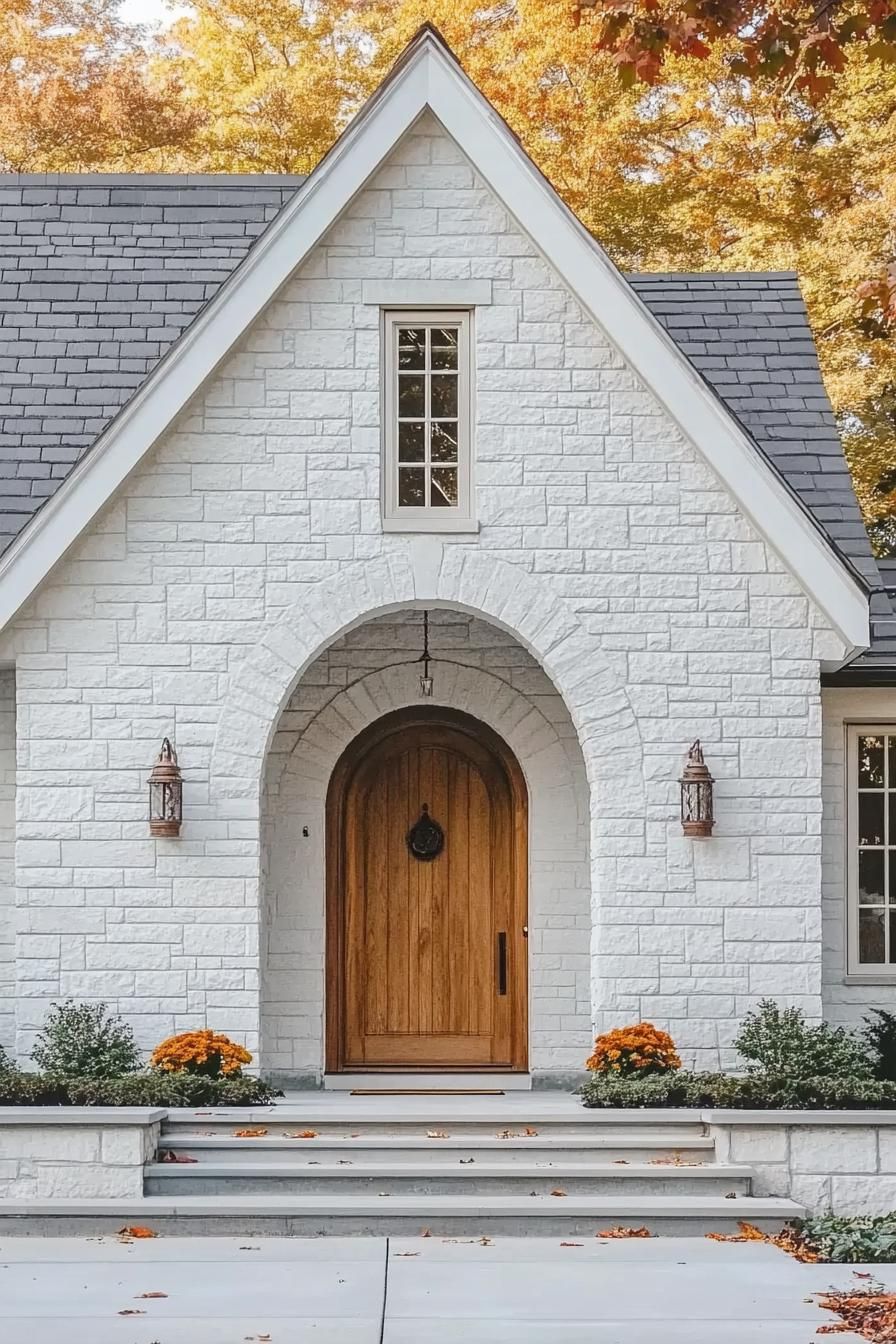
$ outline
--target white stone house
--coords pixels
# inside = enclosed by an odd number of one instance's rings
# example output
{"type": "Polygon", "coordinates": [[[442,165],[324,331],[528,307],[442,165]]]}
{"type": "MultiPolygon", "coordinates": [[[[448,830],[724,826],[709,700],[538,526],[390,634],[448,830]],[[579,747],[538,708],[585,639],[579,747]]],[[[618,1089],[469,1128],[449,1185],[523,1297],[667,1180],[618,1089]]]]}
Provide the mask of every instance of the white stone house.
{"type": "Polygon", "coordinates": [[[855,1022],[870,1005],[896,1007],[896,660],[885,567],[876,564],[859,516],[794,275],[623,277],[559,199],[432,31],[425,31],[310,178],[16,177],[0,183],[0,415],[5,552],[0,563],[2,906],[0,913],[0,1041],[24,1058],[52,1001],[103,999],[133,1022],[142,1044],[206,1023],[246,1040],[266,1074],[312,1086],[325,1074],[411,1071],[508,1073],[546,1084],[579,1072],[595,1030],[646,1017],[671,1031],[689,1063],[729,1065],[737,1020],[764,995],[802,1005],[811,1015],[855,1022]],[[166,736],[175,744],[184,778],[181,834],[150,835],[147,778],[166,736]],[[690,744],[699,737],[715,781],[712,837],[683,835],[678,783],[690,744]],[[425,617],[432,695],[420,693],[425,617]]]}

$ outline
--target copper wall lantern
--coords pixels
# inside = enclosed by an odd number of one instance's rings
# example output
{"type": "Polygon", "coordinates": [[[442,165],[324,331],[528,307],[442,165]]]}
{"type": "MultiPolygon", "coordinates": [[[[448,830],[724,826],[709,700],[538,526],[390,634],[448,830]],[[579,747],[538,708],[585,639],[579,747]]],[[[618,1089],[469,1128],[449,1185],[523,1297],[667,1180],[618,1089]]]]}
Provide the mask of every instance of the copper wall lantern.
{"type": "Polygon", "coordinates": [[[711,837],[714,822],[713,807],[713,789],[714,779],[705,763],[701,744],[698,738],[691,746],[680,782],[681,796],[681,821],[684,834],[691,837],[711,837]]]}
{"type": "Polygon", "coordinates": [[[149,778],[150,835],[157,837],[175,837],[179,835],[182,821],[182,777],[178,764],[176,752],[167,736],[163,741],[159,755],[149,778]]]}

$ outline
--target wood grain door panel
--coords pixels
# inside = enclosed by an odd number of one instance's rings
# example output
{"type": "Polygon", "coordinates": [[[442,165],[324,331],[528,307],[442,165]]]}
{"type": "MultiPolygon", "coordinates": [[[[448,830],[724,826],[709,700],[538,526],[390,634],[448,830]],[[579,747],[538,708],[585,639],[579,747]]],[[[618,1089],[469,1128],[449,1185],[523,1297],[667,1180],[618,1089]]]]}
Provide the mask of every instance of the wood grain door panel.
{"type": "Polygon", "coordinates": [[[329,1069],[526,1068],[526,794],[519,767],[501,740],[470,716],[420,709],[388,715],[359,737],[336,767],[328,799],[328,871],[327,1052],[329,1069]],[[412,855],[406,837],[425,806],[445,833],[444,849],[429,862],[412,855]],[[506,945],[506,974],[502,991],[499,959],[500,933],[506,945]]]}

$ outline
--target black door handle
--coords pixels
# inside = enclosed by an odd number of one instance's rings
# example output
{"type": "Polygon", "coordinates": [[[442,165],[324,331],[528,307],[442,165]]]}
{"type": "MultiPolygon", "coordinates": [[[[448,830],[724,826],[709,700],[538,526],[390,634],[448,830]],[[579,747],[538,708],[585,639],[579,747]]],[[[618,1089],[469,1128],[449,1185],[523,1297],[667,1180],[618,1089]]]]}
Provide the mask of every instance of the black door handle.
{"type": "Polygon", "coordinates": [[[497,935],[498,959],[498,994],[504,996],[507,992],[507,935],[505,931],[500,931],[497,935]]]}

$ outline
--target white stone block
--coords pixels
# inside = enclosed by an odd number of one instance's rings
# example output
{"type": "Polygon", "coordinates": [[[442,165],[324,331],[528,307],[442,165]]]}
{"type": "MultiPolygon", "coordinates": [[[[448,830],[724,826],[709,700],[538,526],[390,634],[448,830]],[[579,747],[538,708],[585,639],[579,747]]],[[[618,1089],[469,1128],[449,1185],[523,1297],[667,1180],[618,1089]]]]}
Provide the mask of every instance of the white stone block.
{"type": "Polygon", "coordinates": [[[791,1163],[795,1173],[869,1173],[877,1170],[877,1135],[870,1123],[867,1129],[852,1127],[845,1128],[813,1126],[795,1127],[791,1130],[791,1163]]]}

